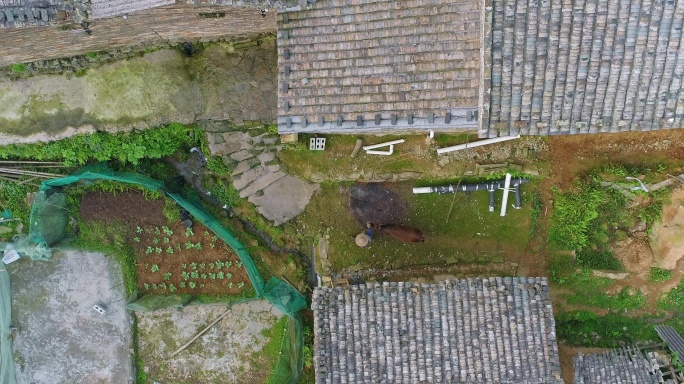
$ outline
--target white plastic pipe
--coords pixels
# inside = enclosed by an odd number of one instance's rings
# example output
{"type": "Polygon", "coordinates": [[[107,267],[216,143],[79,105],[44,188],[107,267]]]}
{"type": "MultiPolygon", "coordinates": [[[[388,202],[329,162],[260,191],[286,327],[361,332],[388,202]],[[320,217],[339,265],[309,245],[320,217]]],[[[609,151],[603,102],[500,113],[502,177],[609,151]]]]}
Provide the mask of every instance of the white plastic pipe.
{"type": "Polygon", "coordinates": [[[448,147],[442,148],[438,148],[437,151],[438,154],[442,154],[454,151],[485,145],[511,140],[520,138],[520,134],[516,136],[508,136],[482,140],[477,142],[469,143],[448,147]]]}
{"type": "Polygon", "coordinates": [[[413,189],[413,193],[416,194],[432,193],[432,188],[430,187],[414,187],[413,189]]]}
{"type": "Polygon", "coordinates": [[[374,149],[386,146],[391,146],[391,145],[403,143],[406,140],[402,139],[398,139],[400,140],[396,140],[378,144],[368,146],[364,146],[363,149],[365,151],[374,149]]]}
{"type": "Polygon", "coordinates": [[[368,154],[385,155],[390,155],[393,153],[393,149],[394,145],[389,145],[389,150],[387,151],[370,150],[366,150],[367,155],[368,154]]]}
{"type": "Polygon", "coordinates": [[[507,203],[509,191],[511,179],[511,175],[512,174],[508,173],[506,175],[504,187],[503,192],[503,197],[501,211],[500,215],[501,217],[505,216],[506,213],[507,203]]]}

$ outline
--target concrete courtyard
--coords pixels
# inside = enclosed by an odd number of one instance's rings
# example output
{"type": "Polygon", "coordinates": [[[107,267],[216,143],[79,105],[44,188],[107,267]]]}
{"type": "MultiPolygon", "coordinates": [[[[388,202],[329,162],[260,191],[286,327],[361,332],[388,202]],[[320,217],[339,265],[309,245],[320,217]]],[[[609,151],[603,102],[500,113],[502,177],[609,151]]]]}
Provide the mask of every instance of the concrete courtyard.
{"type": "Polygon", "coordinates": [[[131,360],[132,346],[131,328],[133,319],[126,313],[121,270],[116,261],[101,254],[76,251],[55,252],[50,262],[33,261],[24,258],[7,266],[10,274],[12,303],[12,324],[18,328],[14,336],[14,353],[18,384],[134,383],[131,360]],[[94,311],[93,306],[100,303],[108,309],[104,315],[94,311]]]}

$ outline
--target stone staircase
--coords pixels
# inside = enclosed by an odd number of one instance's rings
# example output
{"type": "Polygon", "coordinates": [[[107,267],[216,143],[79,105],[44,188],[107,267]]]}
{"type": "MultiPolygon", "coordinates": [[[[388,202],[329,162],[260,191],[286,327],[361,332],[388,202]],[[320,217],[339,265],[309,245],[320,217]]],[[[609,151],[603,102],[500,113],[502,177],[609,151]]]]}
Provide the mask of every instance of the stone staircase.
{"type": "Polygon", "coordinates": [[[279,225],[299,215],[305,208],[314,192],[318,189],[318,185],[309,183],[301,179],[287,174],[282,170],[276,154],[283,147],[279,144],[277,135],[265,133],[253,136],[247,132],[236,131],[228,132],[206,133],[211,154],[221,156],[225,163],[232,166],[231,182],[234,188],[239,191],[241,197],[256,205],[259,212],[267,219],[273,221],[275,225],[279,225]]]}

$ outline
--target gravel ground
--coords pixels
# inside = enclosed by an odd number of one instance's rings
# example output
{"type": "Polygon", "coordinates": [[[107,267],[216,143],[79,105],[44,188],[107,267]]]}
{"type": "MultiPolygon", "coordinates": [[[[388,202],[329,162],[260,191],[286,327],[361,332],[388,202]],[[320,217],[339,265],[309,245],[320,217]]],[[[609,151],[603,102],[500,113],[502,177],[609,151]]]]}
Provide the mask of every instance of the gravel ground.
{"type": "Polygon", "coordinates": [[[259,365],[259,353],[269,340],[263,333],[274,325],[283,315],[266,301],[255,301],[234,305],[229,314],[184,350],[173,357],[169,356],[227,310],[227,306],[219,305],[192,306],[181,309],[166,309],[153,312],[138,314],[139,356],[144,364],[144,369],[149,379],[165,383],[260,383],[271,372],[259,365]]]}
{"type": "Polygon", "coordinates": [[[13,325],[19,327],[14,339],[14,351],[18,384],[101,383],[127,383],[133,381],[130,355],[131,347],[131,318],[124,309],[122,276],[119,264],[101,254],[76,251],[56,252],[50,262],[32,261],[26,258],[9,265],[11,288],[13,325]],[[92,308],[98,303],[104,304],[108,311],[103,316],[92,308]]]}

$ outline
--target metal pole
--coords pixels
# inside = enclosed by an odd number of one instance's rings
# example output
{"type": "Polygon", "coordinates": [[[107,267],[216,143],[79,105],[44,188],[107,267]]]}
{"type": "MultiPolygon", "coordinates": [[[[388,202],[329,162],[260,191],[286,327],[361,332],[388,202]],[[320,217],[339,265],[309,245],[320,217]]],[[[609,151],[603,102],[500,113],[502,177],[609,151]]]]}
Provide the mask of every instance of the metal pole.
{"type": "Polygon", "coordinates": [[[508,196],[509,192],[511,178],[511,174],[507,172],[503,191],[504,192],[503,197],[501,211],[500,216],[505,216],[506,212],[508,196]]]}

